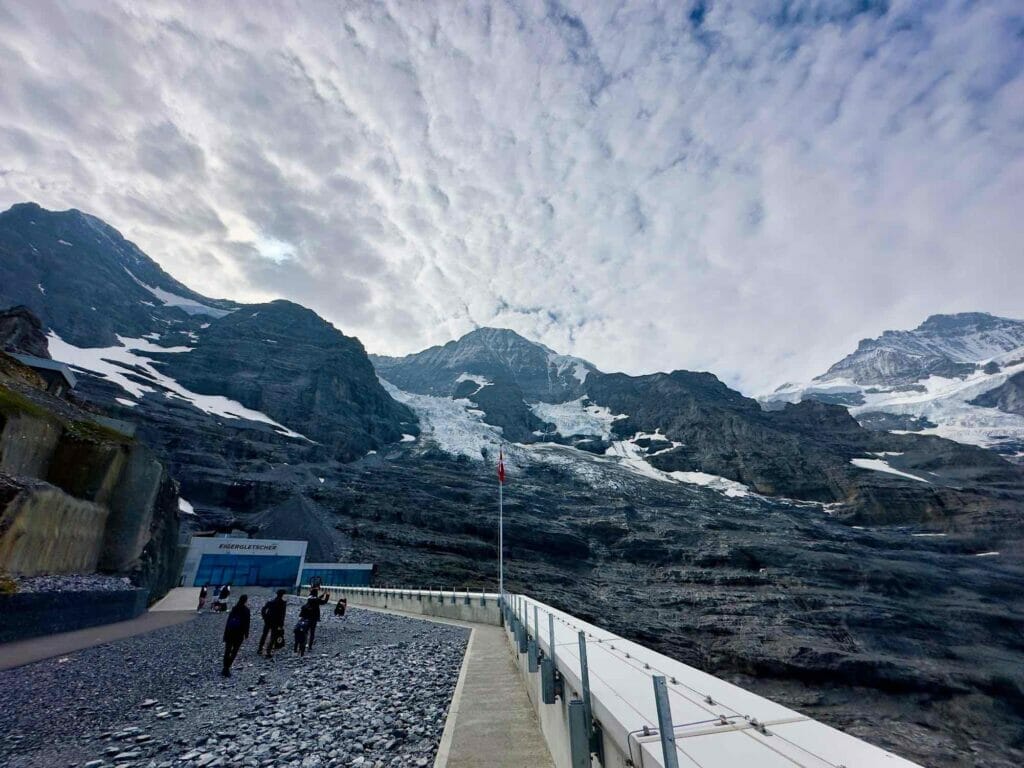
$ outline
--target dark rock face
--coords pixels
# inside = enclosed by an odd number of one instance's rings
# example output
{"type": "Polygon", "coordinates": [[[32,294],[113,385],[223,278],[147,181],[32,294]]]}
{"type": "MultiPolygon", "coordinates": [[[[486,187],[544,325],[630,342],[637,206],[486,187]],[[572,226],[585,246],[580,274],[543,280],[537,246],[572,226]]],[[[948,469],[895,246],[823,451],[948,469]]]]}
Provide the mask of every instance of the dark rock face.
{"type": "Polygon", "coordinates": [[[935,423],[923,417],[919,417],[907,414],[897,414],[877,411],[857,414],[856,419],[864,428],[877,431],[890,431],[895,430],[916,432],[936,427],[935,423]]]}
{"type": "Polygon", "coordinates": [[[0,312],[0,350],[4,351],[30,355],[41,358],[50,358],[47,341],[41,322],[26,306],[16,306],[0,312]]]}
{"type": "Polygon", "coordinates": [[[292,429],[330,448],[340,460],[351,460],[385,444],[399,441],[403,433],[417,433],[416,418],[409,409],[393,400],[381,386],[359,340],[344,335],[309,309],[284,301],[245,307],[215,322],[202,332],[200,343],[191,352],[166,355],[161,367],[184,386],[200,394],[222,394],[249,408],[263,412],[292,429]]]}
{"type": "Polygon", "coordinates": [[[561,402],[578,398],[583,392],[583,381],[589,373],[596,370],[591,364],[579,359],[557,354],[543,345],[528,340],[508,329],[480,328],[452,342],[401,358],[372,356],[373,363],[381,376],[399,388],[409,392],[446,396],[454,395],[460,375],[467,374],[482,376],[495,383],[513,384],[519,388],[527,402],[561,402]]]}
{"type": "Polygon", "coordinates": [[[1024,371],[1010,377],[1000,386],[988,391],[971,401],[971,405],[996,408],[1005,412],[1024,416],[1024,371]]]}
{"type": "Polygon", "coordinates": [[[209,319],[222,316],[239,305],[200,296],[170,276],[118,232],[100,220],[76,210],[52,213],[32,203],[16,205],[0,215],[0,307],[23,304],[39,317],[46,327],[54,329],[66,340],[78,346],[108,346],[117,344],[117,334],[134,338],[150,332],[185,331],[198,327],[200,318],[209,319]]]}
{"type": "Polygon", "coordinates": [[[947,492],[941,484],[960,485],[967,481],[990,489],[1006,485],[1024,489],[1024,475],[1016,468],[988,451],[936,438],[873,432],[862,428],[843,407],[808,400],[776,411],[763,411],[757,402],[729,389],[711,374],[680,371],[634,378],[621,374],[591,376],[586,383],[590,399],[628,417],[614,423],[614,431],[622,437],[660,429],[666,437],[683,445],[649,458],[652,465],[666,471],[701,471],[739,481],[763,494],[823,502],[864,503],[864,488],[876,485],[887,487],[897,484],[906,486],[899,509],[905,520],[915,519],[914,508],[929,509],[947,492]],[[884,452],[904,454],[900,461],[929,466],[931,482],[919,482],[862,470],[852,465],[850,460],[884,452]]]}

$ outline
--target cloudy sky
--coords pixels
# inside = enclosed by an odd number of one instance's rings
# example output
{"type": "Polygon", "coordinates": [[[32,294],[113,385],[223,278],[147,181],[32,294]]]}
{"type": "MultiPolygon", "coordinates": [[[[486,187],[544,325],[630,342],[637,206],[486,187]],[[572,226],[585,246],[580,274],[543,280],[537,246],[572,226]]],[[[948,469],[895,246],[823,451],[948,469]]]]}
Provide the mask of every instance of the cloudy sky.
{"type": "Polygon", "coordinates": [[[749,393],[821,372],[867,335],[916,324],[934,312],[979,310],[1024,317],[1024,9],[1018,0],[931,2],[924,0],[676,0],[668,2],[439,2],[139,3],[0,0],[0,207],[30,199],[50,208],[77,207],[106,219],[188,285],[210,296],[255,300],[281,296],[309,305],[375,352],[399,354],[451,339],[479,325],[506,326],[610,370],[707,369],[749,393]]]}

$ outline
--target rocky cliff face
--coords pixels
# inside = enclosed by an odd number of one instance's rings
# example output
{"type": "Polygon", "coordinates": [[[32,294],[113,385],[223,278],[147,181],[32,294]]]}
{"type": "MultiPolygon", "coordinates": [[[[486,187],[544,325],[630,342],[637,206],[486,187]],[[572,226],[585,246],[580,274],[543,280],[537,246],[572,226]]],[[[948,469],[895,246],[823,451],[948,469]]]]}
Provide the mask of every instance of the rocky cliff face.
{"type": "Polygon", "coordinates": [[[115,229],[96,218],[75,210],[54,213],[31,203],[16,205],[0,215],[0,307],[23,304],[39,317],[45,327],[54,329],[70,342],[80,346],[109,346],[117,343],[117,336],[138,337],[152,332],[168,333],[177,339],[209,319],[222,316],[239,305],[200,296],[170,276],[115,229]]]}
{"type": "Polygon", "coordinates": [[[49,354],[46,337],[40,320],[27,307],[17,306],[0,312],[0,351],[18,353],[44,358],[49,358],[49,354]]]}
{"type": "Polygon", "coordinates": [[[130,575],[135,584],[149,589],[153,598],[160,597],[177,582],[181,563],[178,550],[178,487],[147,448],[95,421],[95,415],[49,395],[34,382],[30,371],[0,352],[0,569],[20,574],[105,572],[130,575]]]}
{"type": "Polygon", "coordinates": [[[597,368],[581,359],[559,354],[510,330],[485,327],[472,331],[459,339],[400,358],[372,356],[373,364],[381,375],[400,389],[421,394],[450,396],[471,376],[483,381],[516,386],[527,401],[561,402],[579,397],[583,392],[583,384],[589,374],[597,368]]]}
{"type": "Polygon", "coordinates": [[[1001,385],[982,394],[970,402],[971,405],[988,408],[996,408],[1006,413],[1024,416],[1024,371],[1010,377],[1001,385]]]}
{"type": "Polygon", "coordinates": [[[241,308],[203,330],[198,344],[189,353],[165,355],[158,367],[194,392],[207,395],[223,395],[251,409],[264,413],[302,435],[325,446],[340,460],[351,460],[418,431],[412,411],[391,399],[383,390],[359,340],[346,336],[308,309],[284,300],[241,308]]]}

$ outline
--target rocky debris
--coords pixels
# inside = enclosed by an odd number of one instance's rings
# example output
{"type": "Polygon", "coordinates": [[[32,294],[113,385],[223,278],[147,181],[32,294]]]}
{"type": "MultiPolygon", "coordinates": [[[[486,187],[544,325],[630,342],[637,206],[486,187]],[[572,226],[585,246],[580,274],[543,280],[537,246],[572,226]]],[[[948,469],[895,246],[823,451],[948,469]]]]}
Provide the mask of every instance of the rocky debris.
{"type": "Polygon", "coordinates": [[[55,592],[104,591],[119,591],[133,587],[129,578],[122,576],[95,574],[63,574],[61,575],[41,575],[28,577],[14,576],[13,579],[17,585],[18,592],[25,593],[55,592]]]}
{"type": "Polygon", "coordinates": [[[27,307],[20,305],[0,312],[0,350],[29,355],[41,358],[50,358],[47,341],[40,319],[27,307]]]}
{"type": "MultiPolygon", "coordinates": [[[[193,622],[71,655],[64,665],[54,660],[0,673],[0,702],[3,706],[7,737],[0,745],[0,763],[17,768],[49,768],[54,765],[79,765],[94,768],[132,767],[290,766],[308,768],[432,765],[469,634],[461,628],[350,608],[344,620],[329,616],[318,627],[316,646],[303,660],[286,649],[270,660],[255,656],[256,635],[245,643],[228,680],[218,677],[224,616],[205,613],[193,622]],[[60,711],[49,708],[59,690],[60,711]]],[[[296,619],[294,606],[287,617],[289,630],[296,619]]]]}

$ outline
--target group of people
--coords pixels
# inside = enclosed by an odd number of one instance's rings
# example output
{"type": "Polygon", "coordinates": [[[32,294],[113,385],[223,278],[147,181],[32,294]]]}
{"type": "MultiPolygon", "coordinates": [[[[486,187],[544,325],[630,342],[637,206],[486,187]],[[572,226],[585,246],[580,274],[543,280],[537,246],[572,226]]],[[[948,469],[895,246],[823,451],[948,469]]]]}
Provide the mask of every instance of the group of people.
{"type": "MultiPolygon", "coordinates": [[[[263,621],[263,629],[256,654],[271,659],[274,651],[285,647],[285,627],[287,611],[286,589],[278,589],[275,597],[266,602],[259,613],[263,621]]],[[[222,675],[230,677],[233,662],[242,644],[249,635],[251,618],[247,595],[242,594],[228,615],[223,637],[225,646],[222,675]]],[[[330,598],[325,590],[321,596],[319,587],[313,586],[308,598],[299,610],[299,619],[294,628],[294,652],[302,656],[313,647],[317,626],[321,620],[321,606],[327,604],[330,598]]],[[[335,616],[343,617],[347,607],[347,600],[339,597],[334,610],[335,616]]]]}
{"type": "MultiPolygon", "coordinates": [[[[231,592],[231,583],[226,583],[213,590],[214,600],[211,610],[223,612],[227,610],[227,602],[231,592]]],[[[208,584],[201,587],[197,611],[202,611],[205,606],[210,590],[210,585],[208,584]]]]}

